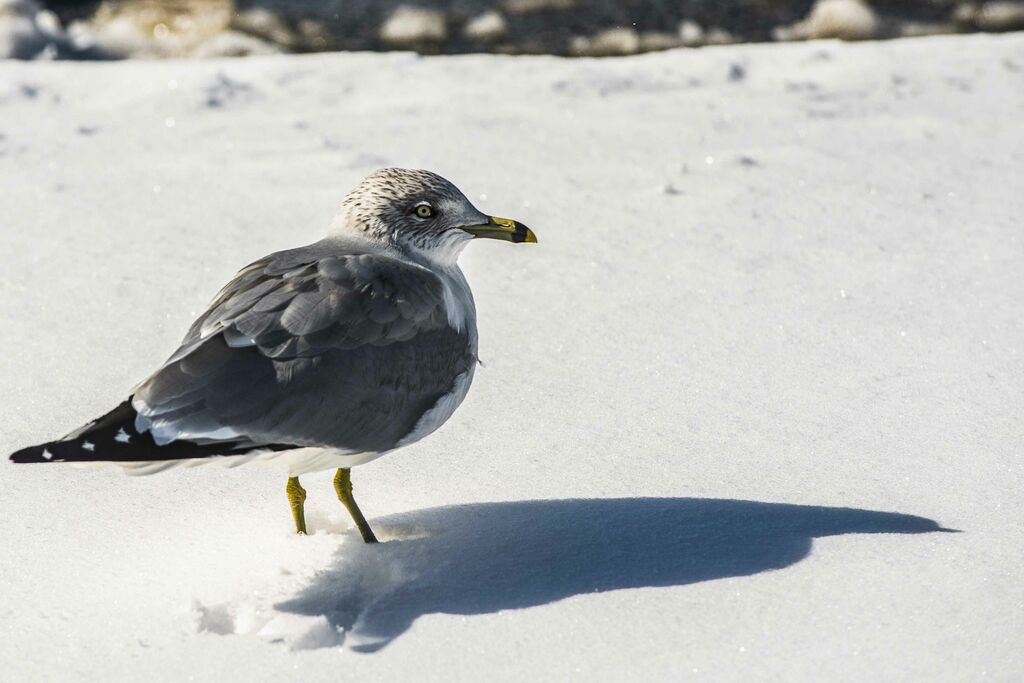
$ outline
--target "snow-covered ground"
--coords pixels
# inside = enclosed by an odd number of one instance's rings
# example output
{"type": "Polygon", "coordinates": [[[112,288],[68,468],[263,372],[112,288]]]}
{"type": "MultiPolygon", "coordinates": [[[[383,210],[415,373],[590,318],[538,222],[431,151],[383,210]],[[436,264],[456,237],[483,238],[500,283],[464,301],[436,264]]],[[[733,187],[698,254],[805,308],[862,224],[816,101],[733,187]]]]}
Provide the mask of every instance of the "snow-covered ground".
{"type": "Polygon", "coordinates": [[[478,301],[484,363],[463,409],[434,437],[354,471],[358,499],[385,543],[364,547],[332,493],[329,472],[305,478],[312,536],[293,536],[281,465],[180,469],[148,478],[62,466],[0,466],[0,667],[6,680],[766,680],[1009,681],[1024,678],[1024,475],[1024,35],[940,38],[855,45],[819,43],[677,51],[621,60],[344,54],[223,61],[0,64],[0,326],[3,453],[62,434],[113,405],[172,350],[192,318],[237,268],[270,251],[318,239],[340,197],[368,172],[385,164],[431,168],[458,183],[482,210],[528,222],[541,238],[536,248],[473,243],[462,260],[478,301]]]}

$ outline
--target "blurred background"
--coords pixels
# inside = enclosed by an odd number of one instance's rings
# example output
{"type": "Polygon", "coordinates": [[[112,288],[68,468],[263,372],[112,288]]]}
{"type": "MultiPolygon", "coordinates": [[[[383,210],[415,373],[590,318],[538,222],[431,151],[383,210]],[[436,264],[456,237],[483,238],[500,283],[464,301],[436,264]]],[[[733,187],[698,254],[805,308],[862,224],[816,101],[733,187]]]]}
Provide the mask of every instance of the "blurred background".
{"type": "Polygon", "coordinates": [[[964,32],[1000,32],[1024,29],[1024,0],[721,0],[453,0],[185,0],[0,0],[0,58],[33,59],[106,59],[241,56],[259,54],[365,50],[413,50],[424,54],[491,53],[581,56],[616,56],[674,48],[745,42],[782,41],[828,38],[866,40],[964,32]]]}

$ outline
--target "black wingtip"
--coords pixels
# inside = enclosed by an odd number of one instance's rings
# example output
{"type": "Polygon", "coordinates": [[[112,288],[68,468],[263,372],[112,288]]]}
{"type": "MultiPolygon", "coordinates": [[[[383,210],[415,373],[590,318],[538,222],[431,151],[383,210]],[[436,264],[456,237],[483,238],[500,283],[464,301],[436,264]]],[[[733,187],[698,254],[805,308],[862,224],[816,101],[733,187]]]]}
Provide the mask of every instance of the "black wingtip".
{"type": "Polygon", "coordinates": [[[10,461],[19,464],[33,464],[53,462],[82,462],[109,459],[96,452],[97,437],[103,438],[106,445],[121,445],[114,440],[119,429],[128,434],[127,430],[134,432],[134,419],[136,414],[128,399],[109,412],[75,431],[62,439],[25,448],[14,453],[9,457],[10,461]]]}
{"type": "Polygon", "coordinates": [[[45,445],[39,445],[22,449],[12,454],[9,458],[11,462],[20,464],[53,462],[52,456],[45,445]]]}
{"type": "Polygon", "coordinates": [[[95,461],[118,462],[163,461],[199,458],[221,455],[243,454],[256,450],[289,450],[297,446],[284,444],[255,444],[242,440],[202,444],[185,440],[178,440],[162,445],[157,444],[150,433],[141,433],[135,429],[136,414],[129,399],[105,415],[59,440],[25,448],[14,453],[9,457],[10,461],[20,464],[32,464],[56,462],[91,462],[95,461]]]}

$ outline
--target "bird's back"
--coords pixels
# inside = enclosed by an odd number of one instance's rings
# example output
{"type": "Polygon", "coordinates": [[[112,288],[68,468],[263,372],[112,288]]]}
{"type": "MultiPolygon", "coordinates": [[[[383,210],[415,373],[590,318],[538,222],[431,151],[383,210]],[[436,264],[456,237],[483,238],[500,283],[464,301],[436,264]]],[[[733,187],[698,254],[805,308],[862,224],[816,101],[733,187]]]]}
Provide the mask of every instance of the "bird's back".
{"type": "Polygon", "coordinates": [[[178,350],[116,411],[70,435],[70,439],[23,450],[19,457],[35,460],[151,460],[172,459],[307,447],[324,447],[344,453],[381,453],[423,437],[445,421],[466,394],[476,361],[475,313],[470,292],[458,268],[437,270],[394,254],[369,253],[341,240],[328,239],[306,247],[273,254],[242,269],[192,327],[178,350]]]}

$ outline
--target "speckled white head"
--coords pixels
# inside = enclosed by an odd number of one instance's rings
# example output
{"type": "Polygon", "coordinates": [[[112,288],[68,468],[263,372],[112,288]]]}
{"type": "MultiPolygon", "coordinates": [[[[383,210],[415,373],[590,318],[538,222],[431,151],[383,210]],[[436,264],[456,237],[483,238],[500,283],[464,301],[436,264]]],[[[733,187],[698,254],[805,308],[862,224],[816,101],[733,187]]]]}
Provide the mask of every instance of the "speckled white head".
{"type": "Polygon", "coordinates": [[[414,252],[439,263],[454,263],[467,242],[476,237],[494,238],[515,242],[537,242],[531,230],[513,220],[491,217],[479,211],[453,183],[430,171],[393,168],[377,170],[366,178],[342,200],[339,213],[332,227],[332,232],[351,235],[361,235],[407,252],[414,252]]]}

